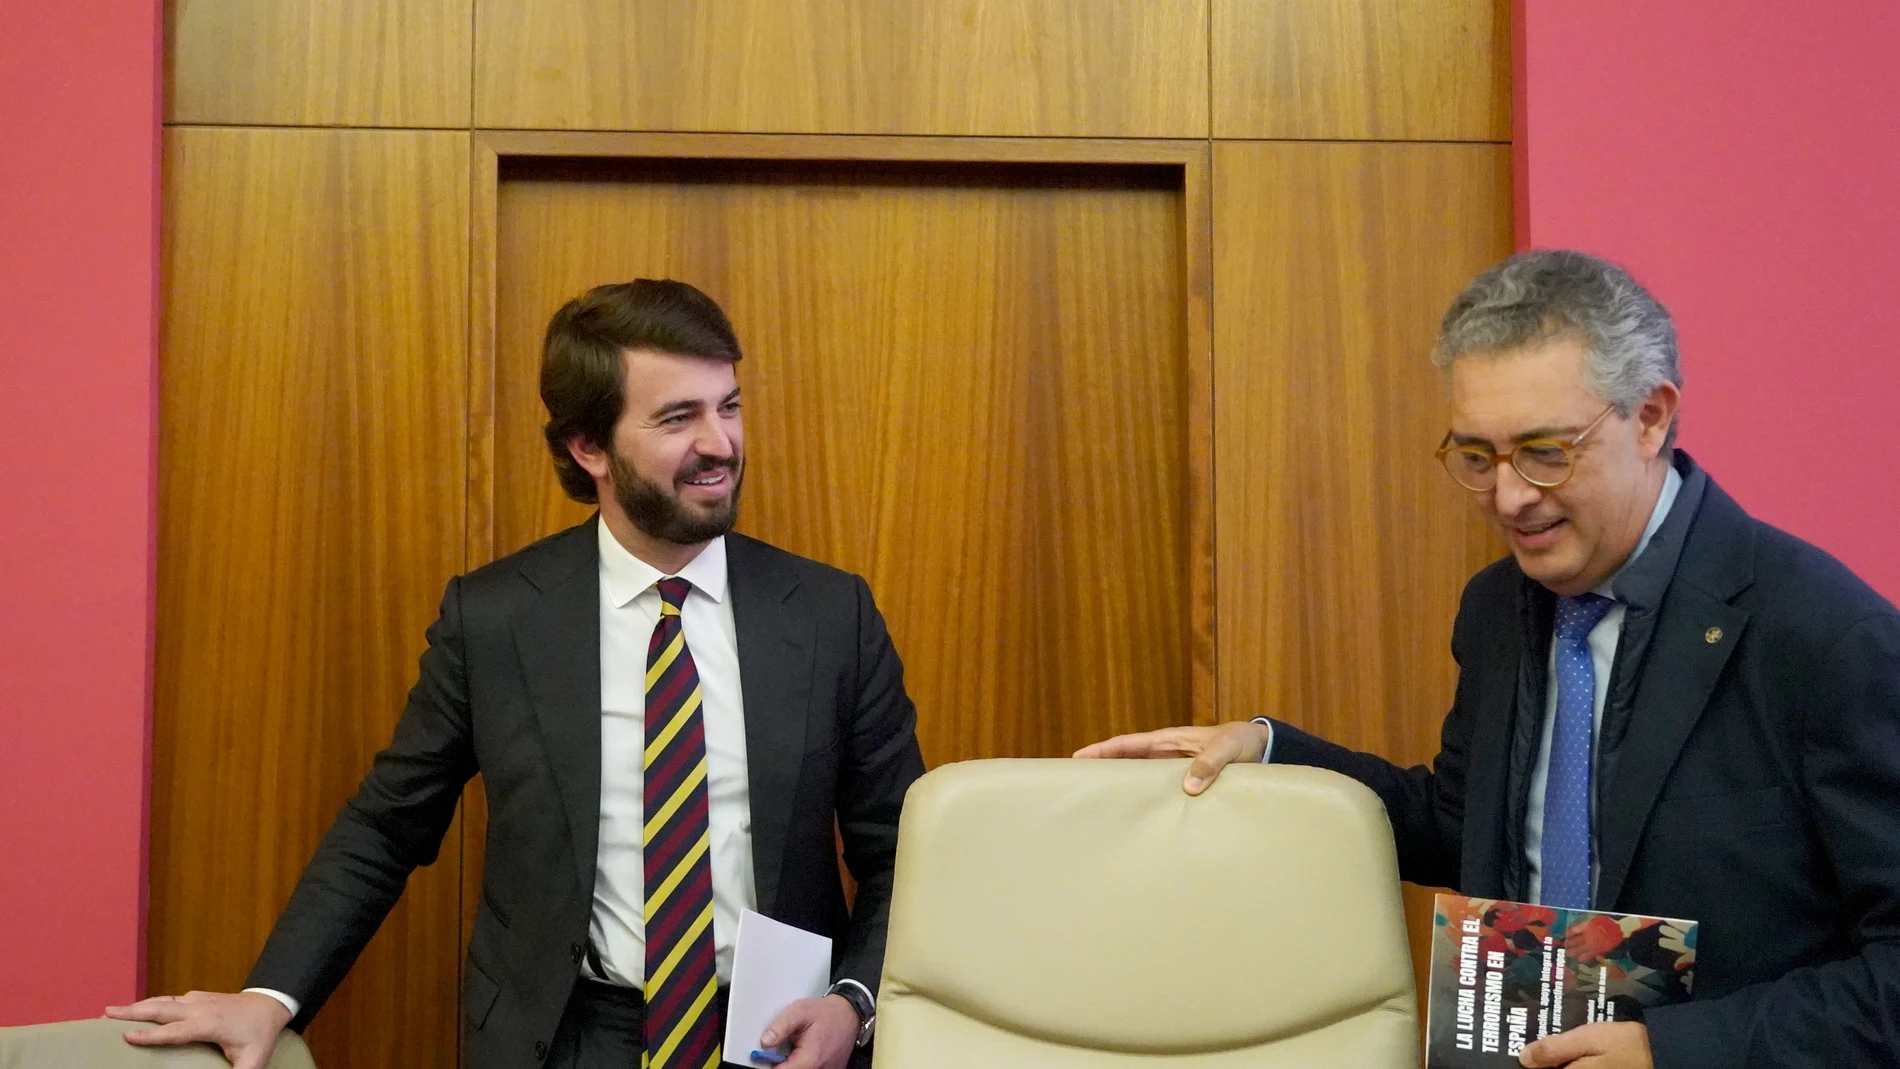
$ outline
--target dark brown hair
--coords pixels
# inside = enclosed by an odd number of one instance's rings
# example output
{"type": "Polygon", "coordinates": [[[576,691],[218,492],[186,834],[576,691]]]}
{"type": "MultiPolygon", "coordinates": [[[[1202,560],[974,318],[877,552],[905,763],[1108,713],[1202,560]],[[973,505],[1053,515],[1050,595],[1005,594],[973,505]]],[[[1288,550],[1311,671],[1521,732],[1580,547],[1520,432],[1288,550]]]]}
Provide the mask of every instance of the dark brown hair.
{"type": "Polygon", "coordinates": [[[690,284],[671,280],[636,279],[630,282],[598,286],[563,306],[551,319],[546,333],[540,379],[541,397],[550,417],[544,432],[562,488],[573,499],[591,504],[598,501],[593,477],[572,458],[567,443],[573,436],[611,451],[614,429],[625,406],[623,353],[643,349],[737,363],[743,355],[727,316],[711,298],[690,284]]]}

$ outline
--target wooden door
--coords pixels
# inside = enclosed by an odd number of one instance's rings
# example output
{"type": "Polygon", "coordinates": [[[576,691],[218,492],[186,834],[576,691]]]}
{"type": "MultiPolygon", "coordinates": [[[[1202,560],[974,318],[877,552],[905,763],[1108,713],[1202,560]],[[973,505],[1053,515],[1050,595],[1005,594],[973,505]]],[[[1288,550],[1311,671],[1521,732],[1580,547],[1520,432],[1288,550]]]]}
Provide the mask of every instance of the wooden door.
{"type": "Polygon", "coordinates": [[[1188,338],[1181,169],[1134,167],[751,163],[529,162],[503,167],[498,201],[493,548],[498,555],[581,519],[590,511],[561,497],[546,456],[536,378],[545,322],[559,304],[598,283],[641,277],[677,277],[703,288],[728,310],[748,355],[738,367],[749,432],[741,531],[867,576],[904,659],[927,761],[1063,755],[1103,735],[1190,720],[1193,634],[1209,630],[1191,602],[1188,338]]]}

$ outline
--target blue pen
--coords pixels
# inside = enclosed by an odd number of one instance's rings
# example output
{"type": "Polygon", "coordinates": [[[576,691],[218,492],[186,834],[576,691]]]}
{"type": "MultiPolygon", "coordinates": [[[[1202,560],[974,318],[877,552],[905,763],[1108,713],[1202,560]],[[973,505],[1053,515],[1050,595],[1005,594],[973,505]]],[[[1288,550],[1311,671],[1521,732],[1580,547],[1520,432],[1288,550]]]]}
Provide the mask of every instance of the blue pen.
{"type": "Polygon", "coordinates": [[[787,1055],[771,1051],[753,1050],[749,1053],[752,1061],[770,1065],[778,1065],[786,1060],[787,1055]]]}

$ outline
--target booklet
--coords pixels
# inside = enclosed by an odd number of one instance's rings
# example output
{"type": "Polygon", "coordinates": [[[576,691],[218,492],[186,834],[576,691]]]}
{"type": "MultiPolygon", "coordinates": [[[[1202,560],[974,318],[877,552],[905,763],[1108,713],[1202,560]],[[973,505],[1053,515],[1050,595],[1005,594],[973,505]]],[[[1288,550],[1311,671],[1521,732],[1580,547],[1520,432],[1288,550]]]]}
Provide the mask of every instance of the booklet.
{"type": "Polygon", "coordinates": [[[1637,1020],[1646,1007],[1688,1000],[1692,986],[1697,934],[1695,921],[1584,910],[1438,894],[1431,950],[1426,1055],[1427,1069],[1504,1069],[1517,1066],[1521,1049],[1547,1035],[1596,1021],[1637,1020]]]}

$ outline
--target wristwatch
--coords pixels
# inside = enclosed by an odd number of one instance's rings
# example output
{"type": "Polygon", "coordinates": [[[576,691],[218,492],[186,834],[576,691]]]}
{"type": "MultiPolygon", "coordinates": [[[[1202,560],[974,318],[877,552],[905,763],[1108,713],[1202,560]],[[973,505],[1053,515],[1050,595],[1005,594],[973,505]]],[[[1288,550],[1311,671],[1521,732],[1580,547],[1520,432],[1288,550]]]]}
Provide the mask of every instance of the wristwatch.
{"type": "Polygon", "coordinates": [[[834,983],[828,990],[828,994],[841,996],[850,1004],[859,1017],[860,1021],[854,1045],[859,1048],[866,1046],[872,1038],[876,1020],[875,1003],[867,988],[855,980],[845,979],[834,983]]]}

